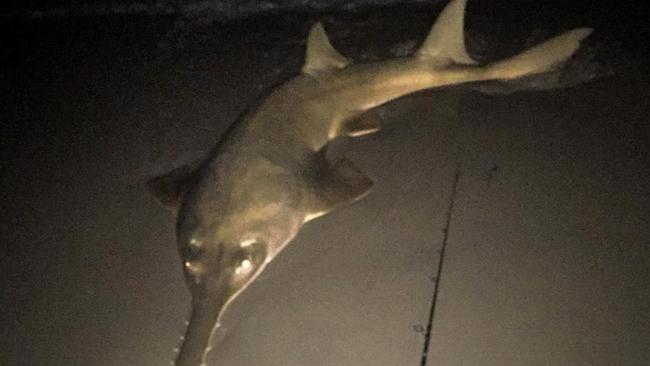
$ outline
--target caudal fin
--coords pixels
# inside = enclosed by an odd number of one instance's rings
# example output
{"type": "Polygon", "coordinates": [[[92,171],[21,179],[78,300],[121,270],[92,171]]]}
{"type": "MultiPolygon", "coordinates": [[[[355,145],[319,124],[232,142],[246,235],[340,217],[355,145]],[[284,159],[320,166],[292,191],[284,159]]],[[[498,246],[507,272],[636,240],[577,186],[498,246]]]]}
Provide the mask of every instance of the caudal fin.
{"type": "Polygon", "coordinates": [[[509,80],[529,75],[541,73],[552,70],[560,66],[566,61],[573,56],[580,46],[581,41],[590,35],[594,30],[590,28],[579,28],[564,33],[507,59],[490,64],[486,66],[487,75],[487,79],[509,80]]]}

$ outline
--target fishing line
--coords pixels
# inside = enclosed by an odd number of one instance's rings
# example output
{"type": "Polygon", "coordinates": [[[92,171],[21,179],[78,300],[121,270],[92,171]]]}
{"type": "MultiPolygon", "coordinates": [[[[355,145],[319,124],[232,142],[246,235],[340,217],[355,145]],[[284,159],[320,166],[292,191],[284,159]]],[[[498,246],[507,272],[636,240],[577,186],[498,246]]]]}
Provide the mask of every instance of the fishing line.
{"type": "Polygon", "coordinates": [[[427,366],[427,362],[430,344],[430,340],[432,331],[435,312],[438,296],[446,249],[448,241],[449,232],[455,200],[456,200],[457,189],[460,177],[460,164],[456,170],[452,185],[452,189],[447,210],[445,226],[443,230],[443,236],[441,248],[439,251],[439,256],[436,274],[434,278],[434,289],[430,308],[428,321],[425,333],[424,342],[420,366],[427,366]]]}

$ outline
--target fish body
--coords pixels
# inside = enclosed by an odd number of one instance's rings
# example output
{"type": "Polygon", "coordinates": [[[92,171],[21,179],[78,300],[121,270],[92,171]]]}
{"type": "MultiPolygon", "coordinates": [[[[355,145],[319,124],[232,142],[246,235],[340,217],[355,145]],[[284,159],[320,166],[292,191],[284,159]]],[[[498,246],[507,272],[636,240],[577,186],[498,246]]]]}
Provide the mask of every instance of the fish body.
{"type": "Polygon", "coordinates": [[[241,117],[197,169],[184,167],[149,182],[149,188],[158,194],[162,202],[177,210],[177,241],[187,284],[192,296],[192,314],[175,365],[180,366],[204,366],[220,317],[231,302],[262,272],[265,267],[298,233],[304,224],[339,207],[361,199],[371,190],[372,182],[346,158],[331,163],[326,156],[327,143],[340,136],[360,136],[381,130],[381,120],[371,109],[395,99],[421,90],[483,80],[508,80],[555,69],[572,56],[592,30],[584,28],[572,30],[508,59],[480,66],[465,51],[463,18],[466,0],[452,0],[441,13],[423,44],[413,56],[366,64],[355,64],[334,49],[319,22],[309,32],[305,64],[300,75],[277,87],[263,100],[241,117]]]}

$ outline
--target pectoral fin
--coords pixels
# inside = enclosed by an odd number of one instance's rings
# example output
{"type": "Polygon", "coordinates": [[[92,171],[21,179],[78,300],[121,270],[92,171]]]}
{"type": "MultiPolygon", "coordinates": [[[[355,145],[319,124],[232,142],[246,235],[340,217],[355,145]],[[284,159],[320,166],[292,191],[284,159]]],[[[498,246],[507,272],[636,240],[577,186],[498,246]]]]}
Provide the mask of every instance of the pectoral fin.
{"type": "Polygon", "coordinates": [[[382,126],[382,119],[376,111],[371,110],[365,113],[359,117],[355,119],[345,122],[342,128],[342,134],[348,136],[353,137],[357,137],[377,132],[381,130],[382,126]]]}
{"type": "Polygon", "coordinates": [[[325,160],[316,173],[312,176],[313,180],[313,199],[308,211],[305,221],[308,221],[325,214],[342,205],[354,202],[364,197],[371,189],[373,184],[372,180],[359,171],[359,170],[352,162],[345,158],[342,158],[334,164],[330,164],[325,160]]]}
{"type": "Polygon", "coordinates": [[[150,179],[146,184],[147,190],[165,207],[169,209],[177,209],[180,205],[183,195],[187,189],[195,180],[198,163],[179,167],[161,176],[150,179]]]}

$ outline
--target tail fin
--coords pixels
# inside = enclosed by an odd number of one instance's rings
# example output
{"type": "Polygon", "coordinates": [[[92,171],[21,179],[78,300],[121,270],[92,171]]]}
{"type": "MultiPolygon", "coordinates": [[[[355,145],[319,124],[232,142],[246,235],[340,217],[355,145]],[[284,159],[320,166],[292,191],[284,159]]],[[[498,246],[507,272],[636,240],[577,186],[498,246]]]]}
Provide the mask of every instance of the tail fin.
{"type": "Polygon", "coordinates": [[[438,17],[425,41],[417,52],[416,57],[434,62],[442,65],[457,64],[464,64],[468,65],[477,63],[468,54],[465,47],[464,32],[464,14],[467,0],[452,0],[443,10],[438,17]]]}
{"type": "Polygon", "coordinates": [[[588,28],[580,28],[569,31],[507,59],[490,64],[486,66],[487,75],[487,79],[509,80],[529,75],[541,73],[552,70],[561,65],[566,61],[578,50],[581,41],[592,33],[594,29],[588,28]]]}

